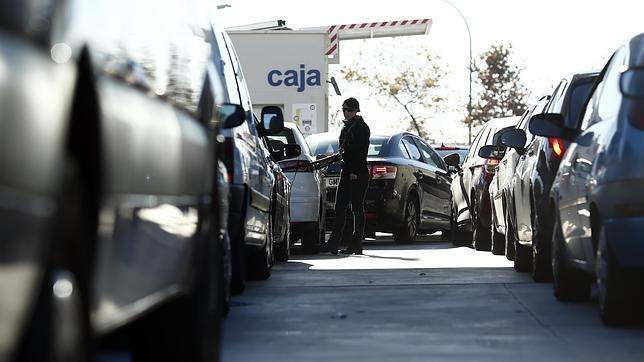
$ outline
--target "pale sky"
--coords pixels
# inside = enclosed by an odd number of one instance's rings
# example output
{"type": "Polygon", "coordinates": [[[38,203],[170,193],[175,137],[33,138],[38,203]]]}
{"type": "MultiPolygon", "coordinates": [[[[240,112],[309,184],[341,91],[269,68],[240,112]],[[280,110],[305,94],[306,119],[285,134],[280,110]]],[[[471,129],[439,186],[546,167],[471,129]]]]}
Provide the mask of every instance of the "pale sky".
{"type": "MultiPolygon", "coordinates": [[[[450,0],[464,15],[471,29],[474,59],[492,44],[511,44],[513,48],[513,62],[523,68],[522,79],[534,98],[548,92],[559,79],[568,73],[600,68],[615,49],[632,36],[644,31],[644,0],[592,0],[588,1],[546,0],[535,1],[519,0],[450,0]]],[[[460,142],[467,141],[467,137],[458,121],[465,113],[468,90],[468,40],[464,23],[456,11],[442,0],[399,0],[394,2],[333,0],[317,1],[273,0],[269,1],[243,0],[220,0],[218,4],[228,4],[232,6],[218,11],[218,18],[224,27],[281,19],[292,29],[339,24],[429,18],[434,21],[428,36],[406,37],[405,44],[424,44],[437,54],[448,67],[447,92],[454,95],[450,107],[455,110],[433,125],[437,133],[436,141],[460,142]]],[[[372,52],[375,40],[344,42],[340,44],[341,66],[356,62],[358,52],[372,52]]],[[[331,110],[340,106],[334,103],[353,93],[366,97],[364,90],[355,89],[354,85],[340,84],[344,97],[330,100],[331,110]]],[[[385,133],[396,129],[396,122],[376,120],[372,128],[378,133],[385,133]]],[[[373,108],[371,114],[362,106],[366,120],[379,117],[373,108]]],[[[337,74],[339,66],[330,66],[330,75],[337,74]]]]}

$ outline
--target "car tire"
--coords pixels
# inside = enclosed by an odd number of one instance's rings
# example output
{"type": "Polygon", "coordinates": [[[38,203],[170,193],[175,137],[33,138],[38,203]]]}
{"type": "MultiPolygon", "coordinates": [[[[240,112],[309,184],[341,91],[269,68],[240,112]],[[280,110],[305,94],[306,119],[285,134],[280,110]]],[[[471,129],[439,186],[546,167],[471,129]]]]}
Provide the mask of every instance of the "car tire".
{"type": "Polygon", "coordinates": [[[441,241],[450,241],[451,239],[451,229],[449,230],[445,230],[441,231],[441,241]]]}
{"type": "Polygon", "coordinates": [[[470,245],[471,243],[470,236],[471,238],[471,233],[467,232],[463,227],[459,227],[457,221],[457,217],[456,206],[452,204],[452,208],[450,222],[450,239],[453,245],[458,247],[470,245]]]}
{"type": "Polygon", "coordinates": [[[243,240],[231,240],[231,253],[232,265],[231,288],[231,294],[241,294],[245,290],[246,282],[246,264],[244,252],[243,240]]]}
{"type": "Polygon", "coordinates": [[[574,269],[569,266],[558,214],[553,214],[555,219],[553,227],[552,248],[552,255],[553,291],[556,298],[561,301],[586,301],[590,298],[591,288],[591,282],[589,277],[582,272],[574,269]]]}
{"type": "Polygon", "coordinates": [[[284,235],[283,240],[279,243],[275,244],[275,257],[276,261],[281,262],[287,262],[290,257],[290,227],[291,226],[287,225],[287,229],[284,235]]]}
{"type": "Polygon", "coordinates": [[[271,268],[273,264],[274,257],[273,256],[273,243],[270,236],[272,232],[272,229],[269,221],[269,228],[266,233],[264,247],[258,250],[248,249],[248,274],[251,279],[256,280],[267,280],[271,275],[271,268]]]}
{"type": "Polygon", "coordinates": [[[548,216],[544,213],[541,218],[533,209],[532,216],[533,233],[532,240],[532,277],[535,282],[552,282],[551,243],[550,236],[552,236],[551,221],[544,219],[548,216]]]}
{"type": "Polygon", "coordinates": [[[480,215],[478,205],[475,198],[473,196],[471,205],[472,211],[472,224],[473,230],[472,241],[474,249],[480,251],[491,251],[491,244],[490,233],[489,229],[482,225],[479,215],[480,215]]]}
{"type": "Polygon", "coordinates": [[[302,251],[305,254],[315,254],[319,253],[320,241],[321,232],[320,231],[320,223],[315,221],[310,227],[308,231],[303,234],[301,239],[302,251]]]}
{"type": "Polygon", "coordinates": [[[505,255],[507,260],[512,261],[515,259],[515,244],[514,232],[511,227],[510,220],[509,211],[506,207],[505,216],[505,223],[506,227],[505,240],[505,255]]]}
{"type": "Polygon", "coordinates": [[[220,263],[221,271],[219,289],[222,307],[222,315],[226,315],[230,312],[231,289],[232,262],[231,260],[230,239],[227,231],[223,236],[222,244],[220,250],[220,263]]]}
{"type": "Polygon", "coordinates": [[[511,243],[515,246],[512,248],[514,252],[513,265],[515,271],[520,272],[525,272],[530,270],[531,262],[531,248],[520,244],[515,235],[515,230],[514,226],[512,222],[509,218],[506,218],[506,233],[505,237],[506,243],[511,243]]]}
{"type": "Polygon", "coordinates": [[[199,253],[200,257],[199,264],[193,289],[187,294],[162,305],[153,313],[138,320],[134,332],[134,345],[132,349],[132,358],[133,362],[152,361],[195,361],[202,362],[218,360],[219,352],[219,343],[221,307],[220,301],[221,297],[217,295],[219,277],[216,273],[219,269],[216,263],[211,263],[214,258],[213,251],[216,247],[210,239],[207,243],[207,250],[199,253]]]}
{"type": "Polygon", "coordinates": [[[498,232],[494,226],[492,226],[492,233],[491,238],[492,242],[491,249],[492,254],[497,255],[504,255],[505,249],[505,235],[502,234],[498,232]]]}
{"type": "Polygon", "coordinates": [[[641,314],[637,315],[638,304],[641,300],[635,292],[638,287],[625,268],[619,266],[615,257],[609,247],[603,226],[599,235],[598,248],[596,255],[596,272],[599,307],[601,320],[606,326],[615,327],[630,326],[641,320],[641,314]]]}
{"type": "Polygon", "coordinates": [[[414,194],[410,194],[407,199],[404,212],[403,224],[396,229],[393,234],[394,242],[397,244],[405,244],[412,243],[415,239],[418,231],[419,221],[419,204],[417,198],[414,194]]]}
{"type": "Polygon", "coordinates": [[[515,238],[515,254],[513,268],[514,266],[515,271],[520,272],[528,272],[531,270],[532,258],[532,251],[531,247],[520,244],[515,238]]]}

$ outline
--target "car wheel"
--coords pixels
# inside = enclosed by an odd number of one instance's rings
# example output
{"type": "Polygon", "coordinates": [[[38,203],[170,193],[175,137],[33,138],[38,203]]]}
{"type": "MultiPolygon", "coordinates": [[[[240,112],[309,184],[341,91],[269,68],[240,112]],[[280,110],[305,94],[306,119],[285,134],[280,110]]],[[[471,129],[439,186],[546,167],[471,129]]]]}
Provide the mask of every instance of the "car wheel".
{"type": "Polygon", "coordinates": [[[243,240],[231,240],[231,253],[232,265],[231,286],[231,290],[232,294],[241,294],[245,290],[246,282],[246,264],[244,252],[243,240]]]}
{"type": "Polygon", "coordinates": [[[472,198],[472,206],[471,204],[472,211],[472,215],[473,234],[472,238],[473,246],[475,250],[484,251],[489,251],[491,247],[490,233],[489,228],[487,228],[481,224],[480,215],[480,211],[477,203],[475,199],[476,198],[472,198]]]}
{"type": "Polygon", "coordinates": [[[637,308],[638,299],[636,293],[631,293],[638,287],[630,279],[632,278],[625,269],[619,266],[615,258],[608,245],[603,227],[600,232],[598,249],[596,255],[596,266],[597,284],[600,314],[603,323],[608,326],[628,326],[636,322],[638,318],[634,318],[637,308]]]}
{"type": "Polygon", "coordinates": [[[268,229],[266,233],[264,247],[259,250],[255,250],[249,249],[249,261],[248,265],[249,269],[248,271],[251,279],[260,280],[267,280],[271,275],[271,269],[273,262],[273,243],[271,239],[272,231],[271,222],[269,221],[268,229]]]}
{"type": "Polygon", "coordinates": [[[506,243],[511,243],[515,246],[512,248],[514,252],[513,265],[515,271],[520,272],[525,272],[530,270],[531,262],[531,248],[520,244],[515,235],[515,229],[512,221],[506,218],[506,243]]]}
{"type": "Polygon", "coordinates": [[[404,214],[403,224],[393,233],[393,237],[396,244],[403,244],[410,243],[414,241],[418,231],[419,217],[419,209],[418,202],[415,195],[410,194],[406,203],[404,214]]]}
{"type": "Polygon", "coordinates": [[[287,225],[287,229],[284,235],[282,242],[276,244],[275,249],[275,259],[279,262],[285,262],[289,260],[290,256],[290,226],[287,225]]]}
{"type": "Polygon", "coordinates": [[[591,285],[590,278],[579,271],[574,269],[569,266],[559,219],[559,216],[555,214],[555,218],[553,227],[552,248],[552,258],[553,288],[555,297],[561,301],[585,301],[589,299],[591,290],[591,285]]]}
{"type": "Polygon", "coordinates": [[[89,320],[89,298],[87,293],[91,274],[92,247],[95,236],[95,222],[88,218],[90,211],[87,204],[89,200],[83,180],[80,176],[75,162],[69,160],[65,167],[64,176],[59,203],[59,212],[56,218],[56,226],[53,249],[49,250],[49,257],[46,261],[45,270],[39,289],[36,293],[36,301],[35,308],[16,355],[16,361],[91,361],[93,352],[89,320]]]}
{"type": "Polygon", "coordinates": [[[519,243],[515,237],[515,245],[514,250],[515,248],[514,267],[515,271],[520,272],[526,272],[530,271],[532,260],[532,251],[531,247],[526,246],[519,243]]]}
{"type": "Polygon", "coordinates": [[[499,233],[493,225],[492,228],[492,233],[491,237],[492,243],[491,248],[492,254],[497,255],[503,255],[505,251],[505,237],[504,235],[499,233]]]}
{"type": "Polygon", "coordinates": [[[321,234],[320,229],[320,223],[315,221],[309,230],[302,235],[301,243],[302,247],[302,252],[305,254],[315,254],[319,253],[320,239],[321,234]]]}
{"type": "Polygon", "coordinates": [[[551,242],[549,237],[553,234],[548,220],[542,219],[547,217],[544,212],[543,217],[539,217],[534,210],[531,212],[532,218],[533,231],[532,242],[532,277],[535,282],[548,282],[552,281],[551,250],[551,242]]]}
{"type": "Polygon", "coordinates": [[[506,207],[505,218],[506,231],[505,236],[505,255],[507,260],[513,261],[515,257],[515,244],[514,231],[510,222],[509,210],[506,207]]]}
{"type": "Polygon", "coordinates": [[[221,272],[219,290],[222,306],[222,315],[227,315],[230,309],[231,287],[232,262],[231,260],[230,239],[228,233],[226,232],[221,240],[220,257],[221,272]]]}
{"type": "Polygon", "coordinates": [[[463,227],[459,227],[457,221],[457,217],[456,206],[452,205],[451,217],[450,222],[451,227],[450,228],[450,240],[454,246],[466,246],[471,243],[470,239],[470,235],[463,227]]]}
{"type": "Polygon", "coordinates": [[[211,260],[215,260],[216,245],[213,241],[214,236],[208,236],[207,249],[199,253],[198,268],[194,285],[190,293],[163,305],[153,313],[144,317],[136,323],[136,327],[134,331],[134,344],[132,352],[132,360],[136,362],[143,361],[198,361],[202,362],[218,360],[219,351],[219,341],[221,306],[220,302],[221,297],[217,295],[219,277],[216,273],[221,269],[211,260]]]}

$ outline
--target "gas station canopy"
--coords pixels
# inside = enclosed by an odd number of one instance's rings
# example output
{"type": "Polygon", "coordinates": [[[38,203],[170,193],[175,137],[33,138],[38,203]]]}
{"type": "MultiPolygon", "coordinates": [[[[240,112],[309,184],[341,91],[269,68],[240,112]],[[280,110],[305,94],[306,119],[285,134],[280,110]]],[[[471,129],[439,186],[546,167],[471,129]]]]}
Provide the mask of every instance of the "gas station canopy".
{"type": "Polygon", "coordinates": [[[304,28],[300,30],[311,31],[327,31],[329,38],[329,43],[326,52],[330,64],[335,64],[339,63],[339,40],[366,39],[384,37],[390,37],[428,34],[432,23],[432,19],[416,19],[414,20],[403,20],[379,22],[333,25],[325,27],[304,28]]]}

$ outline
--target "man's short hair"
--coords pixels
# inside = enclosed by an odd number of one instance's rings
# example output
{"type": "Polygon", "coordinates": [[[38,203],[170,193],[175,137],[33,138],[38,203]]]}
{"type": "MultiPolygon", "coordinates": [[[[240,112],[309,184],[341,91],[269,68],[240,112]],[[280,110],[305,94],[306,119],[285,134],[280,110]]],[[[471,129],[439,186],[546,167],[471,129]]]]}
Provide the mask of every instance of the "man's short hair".
{"type": "Polygon", "coordinates": [[[359,103],[356,98],[351,97],[344,100],[343,105],[353,109],[357,111],[360,111],[359,103]]]}

